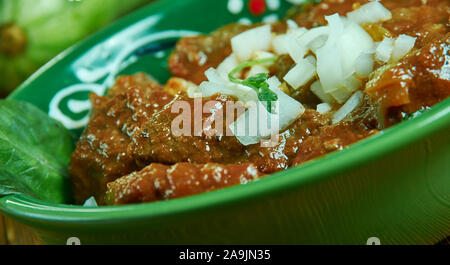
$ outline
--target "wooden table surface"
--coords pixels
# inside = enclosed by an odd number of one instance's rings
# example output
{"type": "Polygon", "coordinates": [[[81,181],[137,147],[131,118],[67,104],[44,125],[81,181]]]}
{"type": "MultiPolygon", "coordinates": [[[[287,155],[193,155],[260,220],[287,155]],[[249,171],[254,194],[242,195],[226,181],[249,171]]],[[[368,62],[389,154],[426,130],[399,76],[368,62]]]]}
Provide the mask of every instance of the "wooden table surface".
{"type": "Polygon", "coordinates": [[[0,215],[0,245],[42,245],[42,243],[29,228],[4,216],[0,215]]]}
{"type": "Polygon", "coordinates": [[[4,219],[2,215],[0,215],[0,245],[5,245],[7,244],[6,231],[6,227],[4,223],[4,219]]]}
{"type": "MultiPolygon", "coordinates": [[[[0,245],[42,245],[42,243],[34,234],[29,228],[8,218],[3,216],[0,213],[0,245]]],[[[450,237],[438,243],[440,245],[450,245],[450,237]]]]}

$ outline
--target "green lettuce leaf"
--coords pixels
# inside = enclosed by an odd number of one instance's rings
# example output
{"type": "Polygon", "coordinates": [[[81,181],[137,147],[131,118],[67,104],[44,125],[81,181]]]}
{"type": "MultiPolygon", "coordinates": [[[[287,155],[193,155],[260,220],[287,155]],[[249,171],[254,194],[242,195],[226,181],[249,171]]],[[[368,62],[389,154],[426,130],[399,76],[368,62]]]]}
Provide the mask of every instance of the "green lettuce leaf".
{"type": "Polygon", "coordinates": [[[68,175],[68,165],[73,148],[73,139],[71,133],[58,122],[54,120],[32,105],[28,103],[10,100],[0,100],[0,197],[12,194],[24,194],[53,203],[68,203],[70,196],[70,185],[68,175]]]}

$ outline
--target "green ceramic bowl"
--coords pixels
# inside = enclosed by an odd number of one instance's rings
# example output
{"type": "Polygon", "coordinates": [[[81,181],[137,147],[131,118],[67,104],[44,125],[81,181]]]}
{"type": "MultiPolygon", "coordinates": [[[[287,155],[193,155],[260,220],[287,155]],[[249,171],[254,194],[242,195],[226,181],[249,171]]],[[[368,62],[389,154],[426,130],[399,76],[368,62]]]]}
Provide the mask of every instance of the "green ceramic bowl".
{"type": "MultiPolygon", "coordinates": [[[[295,168],[272,175],[253,183],[190,197],[154,203],[113,207],[86,208],[77,206],[52,204],[25,196],[13,195],[0,198],[0,209],[5,215],[31,226],[46,243],[65,244],[69,237],[78,237],[82,244],[110,243],[134,243],[167,244],[177,243],[214,244],[228,243],[273,244],[289,243],[312,244],[365,244],[369,238],[376,237],[384,244],[419,244],[436,243],[450,234],[450,100],[447,100],[416,119],[401,124],[346,149],[295,168]]],[[[21,86],[10,98],[29,101],[59,120],[76,134],[80,133],[86,121],[89,106],[86,102],[88,91],[102,93],[118,74],[145,71],[163,82],[168,78],[166,59],[178,37],[201,32],[209,32],[222,25],[242,19],[257,21],[273,19],[284,14],[289,6],[285,1],[270,1],[266,13],[260,16],[251,16],[246,5],[228,6],[233,1],[187,0],[165,0],[144,8],[84,42],[64,52],[40,70],[21,86]]]]}

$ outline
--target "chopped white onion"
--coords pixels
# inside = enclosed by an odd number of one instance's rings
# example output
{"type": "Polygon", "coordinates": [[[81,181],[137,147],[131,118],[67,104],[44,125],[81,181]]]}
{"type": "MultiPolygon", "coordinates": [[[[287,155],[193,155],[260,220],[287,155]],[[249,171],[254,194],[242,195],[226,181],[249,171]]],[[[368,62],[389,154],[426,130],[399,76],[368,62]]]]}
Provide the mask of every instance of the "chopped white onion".
{"type": "Polygon", "coordinates": [[[392,53],[392,60],[397,61],[404,57],[407,53],[413,49],[417,38],[402,34],[395,40],[394,47],[392,53]]]}
{"type": "Polygon", "coordinates": [[[315,66],[316,66],[317,62],[316,58],[314,57],[316,56],[310,55],[305,58],[307,61],[315,66]]]}
{"type": "Polygon", "coordinates": [[[379,43],[376,49],[376,58],[377,60],[385,63],[389,62],[390,59],[393,51],[394,45],[394,39],[386,37],[385,37],[382,42],[379,43]]]}
{"type": "Polygon", "coordinates": [[[372,1],[363,5],[358,9],[354,11],[347,13],[347,17],[352,21],[359,24],[368,23],[373,23],[390,20],[392,17],[392,13],[387,9],[378,1],[372,1]]]}
{"type": "Polygon", "coordinates": [[[344,103],[351,95],[352,93],[345,88],[341,87],[329,92],[328,93],[340,104],[344,103]]]}
{"type": "Polygon", "coordinates": [[[258,98],[256,92],[252,89],[246,86],[239,85],[231,83],[227,84],[219,83],[206,82],[202,82],[199,87],[199,91],[203,97],[209,97],[218,94],[234,96],[236,97],[245,104],[252,101],[256,101],[258,98]]]}
{"type": "Polygon", "coordinates": [[[229,127],[235,136],[242,144],[246,146],[259,143],[261,140],[266,139],[276,134],[287,127],[300,116],[304,113],[305,109],[299,102],[282,92],[279,88],[281,84],[279,80],[274,76],[267,81],[271,90],[275,92],[278,97],[276,113],[269,113],[264,105],[259,101],[254,104],[232,124],[229,127]]]}
{"type": "Polygon", "coordinates": [[[341,103],[345,102],[352,93],[362,85],[360,81],[354,78],[355,73],[363,76],[367,76],[373,68],[373,60],[369,54],[373,50],[375,45],[371,37],[361,26],[338,15],[338,14],[325,17],[329,23],[329,32],[327,42],[316,51],[317,61],[317,72],[324,92],[330,94],[337,102],[341,103]]]}
{"type": "MultiPolygon", "coordinates": [[[[385,63],[398,60],[407,54],[414,46],[416,39],[406,35],[401,35],[395,40],[386,38],[376,46],[371,36],[358,24],[386,21],[392,18],[392,13],[377,1],[371,1],[343,17],[336,13],[326,17],[328,25],[310,29],[301,28],[292,20],[287,21],[288,29],[286,34],[277,35],[271,33],[271,25],[266,25],[243,32],[231,39],[233,53],[219,65],[218,70],[210,69],[204,73],[209,81],[203,82],[195,91],[199,91],[204,96],[210,96],[217,93],[234,96],[250,106],[230,127],[237,138],[242,144],[247,145],[255,144],[277,133],[287,127],[305,111],[302,104],[281,91],[280,88],[281,82],[274,76],[267,81],[271,90],[279,96],[273,113],[267,111],[265,104],[259,101],[256,92],[251,88],[233,83],[228,80],[228,74],[241,63],[250,60],[259,60],[276,56],[268,50],[278,54],[289,54],[296,64],[283,78],[293,88],[297,89],[309,83],[316,77],[320,78],[312,84],[310,89],[323,103],[317,105],[317,112],[326,113],[332,110],[332,105],[345,103],[333,116],[334,125],[343,120],[360,105],[363,99],[363,93],[359,90],[363,84],[360,78],[367,78],[374,69],[374,61],[377,60],[385,63]],[[269,120],[273,123],[270,127],[260,125],[269,120]],[[314,55],[309,55],[311,50],[314,55]]],[[[247,77],[262,73],[269,73],[268,67],[273,63],[253,65],[248,72],[247,77]]]]}
{"type": "Polygon", "coordinates": [[[295,89],[297,89],[302,86],[308,83],[311,79],[315,77],[316,73],[316,68],[315,64],[311,64],[311,60],[305,59],[303,59],[295,66],[284,76],[284,80],[291,86],[295,89]]]}
{"type": "Polygon", "coordinates": [[[374,57],[372,53],[361,53],[359,57],[356,60],[355,64],[356,74],[360,77],[368,77],[373,70],[374,68],[374,61],[373,57],[374,57]]]}
{"type": "Polygon", "coordinates": [[[269,70],[265,67],[262,65],[255,65],[251,67],[246,76],[246,78],[257,75],[257,74],[266,73],[268,74],[269,72],[269,70]]]}
{"type": "Polygon", "coordinates": [[[98,207],[98,205],[96,201],[95,197],[92,196],[86,200],[83,205],[83,207],[98,207]]]}
{"type": "Polygon", "coordinates": [[[281,83],[275,75],[267,80],[267,84],[268,83],[271,90],[277,94],[278,98],[279,108],[278,113],[280,116],[280,129],[283,129],[287,127],[301,115],[304,113],[305,109],[302,104],[293,98],[281,91],[280,87],[281,83]]]}
{"type": "MultiPolygon", "coordinates": [[[[206,82],[202,82],[199,86],[198,92],[200,93],[202,97],[209,97],[216,94],[233,95],[234,95],[238,92],[234,91],[233,91],[232,87],[231,87],[226,84],[222,83],[218,83],[205,81],[206,82]]],[[[196,97],[196,95],[193,96],[196,97]]]]}
{"type": "Polygon", "coordinates": [[[287,41],[288,35],[286,34],[283,34],[275,36],[272,42],[272,47],[275,52],[280,55],[283,54],[287,54],[288,52],[287,45],[287,41]]]}
{"type": "Polygon", "coordinates": [[[262,140],[270,136],[270,128],[276,127],[278,122],[278,118],[276,115],[272,115],[266,110],[264,105],[260,102],[256,101],[240,116],[236,120],[236,121],[230,124],[229,127],[231,131],[238,141],[245,146],[256,144],[262,140]],[[264,120],[268,122],[269,126],[262,126],[261,122],[264,120]],[[265,127],[263,133],[260,127],[265,127]],[[269,127],[269,130],[266,129],[269,127]]]}
{"type": "Polygon", "coordinates": [[[286,47],[288,53],[294,62],[298,63],[300,61],[304,58],[307,53],[308,49],[299,43],[296,36],[291,34],[288,34],[285,41],[286,41],[285,47],[286,47]]]}
{"type": "Polygon", "coordinates": [[[309,45],[308,47],[315,55],[317,52],[317,50],[324,46],[324,45],[326,42],[328,37],[323,35],[324,36],[320,36],[312,41],[309,45]]]}
{"type": "Polygon", "coordinates": [[[248,30],[232,38],[231,41],[232,49],[238,60],[238,61],[243,62],[249,60],[254,51],[260,50],[265,51],[270,50],[272,40],[271,25],[265,25],[263,26],[248,30]]]}
{"type": "Polygon", "coordinates": [[[327,103],[320,103],[322,104],[318,104],[316,109],[320,114],[324,114],[328,112],[333,109],[332,108],[331,105],[330,105],[327,103]]]}
{"type": "Polygon", "coordinates": [[[297,23],[291,19],[289,19],[286,21],[288,28],[288,30],[292,30],[300,28],[299,27],[297,23]]]}
{"type": "Polygon", "coordinates": [[[221,84],[226,84],[228,83],[228,79],[221,76],[217,69],[211,68],[210,68],[204,73],[206,77],[209,81],[209,82],[221,84]]]}
{"type": "Polygon", "coordinates": [[[333,124],[337,124],[343,120],[360,105],[363,99],[363,92],[361,91],[356,91],[350,98],[333,116],[332,120],[333,124]]]}
{"type": "Polygon", "coordinates": [[[368,52],[375,47],[373,40],[369,34],[359,25],[350,21],[345,21],[345,27],[343,33],[340,37],[338,43],[340,50],[342,62],[342,71],[343,77],[351,75],[356,71],[356,62],[359,56],[364,53],[368,52]]]}
{"type": "Polygon", "coordinates": [[[304,34],[298,38],[298,42],[302,45],[306,47],[315,53],[316,53],[317,49],[321,48],[325,43],[328,37],[329,31],[329,27],[327,26],[320,26],[322,27],[317,27],[309,30],[304,34]]]}
{"type": "Polygon", "coordinates": [[[275,36],[272,41],[272,47],[274,51],[278,54],[290,54],[290,55],[294,61],[303,58],[307,51],[298,41],[297,39],[307,32],[309,31],[305,28],[296,28],[294,29],[289,29],[287,34],[283,34],[275,36]]]}
{"type": "Polygon", "coordinates": [[[306,28],[302,27],[300,28],[299,27],[292,29],[288,29],[287,31],[287,35],[289,35],[297,39],[299,38],[308,31],[306,28]]]}
{"type": "Polygon", "coordinates": [[[188,97],[193,98],[198,96],[202,96],[198,86],[189,86],[187,90],[187,93],[188,97]]]}
{"type": "Polygon", "coordinates": [[[339,39],[342,35],[344,30],[344,26],[342,21],[338,14],[336,14],[329,16],[325,16],[329,23],[329,31],[330,33],[326,43],[322,48],[318,49],[316,54],[317,58],[317,72],[321,82],[324,91],[328,93],[334,90],[342,84],[342,79],[343,75],[342,70],[342,65],[341,52],[338,43],[339,39]]]}
{"type": "MultiPolygon", "coordinates": [[[[254,65],[252,66],[246,75],[246,77],[254,76],[254,75],[262,73],[269,73],[268,67],[269,67],[274,63],[272,62],[266,62],[268,63],[254,65]]],[[[254,60],[259,60],[276,57],[276,56],[272,53],[265,51],[255,51],[252,55],[251,59],[254,60]]]]}
{"type": "MultiPolygon", "coordinates": [[[[252,60],[260,60],[265,59],[272,58],[276,57],[273,53],[264,51],[256,51],[252,56],[252,60]]],[[[270,67],[273,63],[274,62],[268,62],[264,64],[261,64],[265,66],[267,67],[270,67]]]]}
{"type": "Polygon", "coordinates": [[[331,105],[335,103],[336,103],[336,101],[333,97],[326,93],[324,91],[320,82],[321,81],[316,81],[311,85],[310,89],[321,101],[327,103],[331,105]]]}
{"type": "Polygon", "coordinates": [[[343,83],[344,84],[343,88],[351,93],[352,93],[358,89],[358,88],[362,86],[362,81],[358,79],[354,76],[352,75],[344,80],[343,83]]]}
{"type": "Polygon", "coordinates": [[[240,100],[245,103],[252,101],[257,101],[258,99],[256,92],[251,88],[246,86],[240,85],[230,82],[227,78],[223,78],[216,69],[211,68],[204,72],[209,81],[202,82],[198,88],[198,92],[201,93],[202,97],[209,97],[215,94],[219,94],[235,96],[240,100]]]}
{"type": "Polygon", "coordinates": [[[229,73],[239,65],[235,56],[233,52],[232,54],[225,59],[217,68],[217,70],[222,77],[224,78],[228,78],[229,73]]]}

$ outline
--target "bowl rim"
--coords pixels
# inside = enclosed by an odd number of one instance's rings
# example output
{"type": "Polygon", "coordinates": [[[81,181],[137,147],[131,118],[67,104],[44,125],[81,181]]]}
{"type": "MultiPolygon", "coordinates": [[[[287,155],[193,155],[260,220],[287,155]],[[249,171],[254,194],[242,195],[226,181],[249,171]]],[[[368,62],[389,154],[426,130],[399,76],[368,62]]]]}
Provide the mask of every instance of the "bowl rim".
{"type": "MultiPolygon", "coordinates": [[[[299,166],[273,174],[246,185],[238,185],[215,191],[177,199],[147,203],[117,206],[88,207],[48,203],[25,195],[14,194],[0,198],[0,211],[14,218],[30,224],[59,224],[63,225],[78,224],[110,224],[171,216],[188,212],[233,204],[279,193],[297,190],[309,185],[335,177],[342,173],[356,168],[425,138],[444,129],[450,128],[450,97],[420,116],[412,120],[403,122],[399,124],[341,150],[313,160],[299,166]]],[[[129,15],[103,30],[66,50],[42,67],[19,87],[9,98],[13,98],[18,93],[52,67],[71,54],[94,44],[97,40],[134,21],[134,17],[140,14],[147,14],[167,6],[169,1],[173,8],[174,3],[170,0],[163,0],[149,5],[129,15]]],[[[182,1],[186,4],[197,0],[182,1]]]]}

